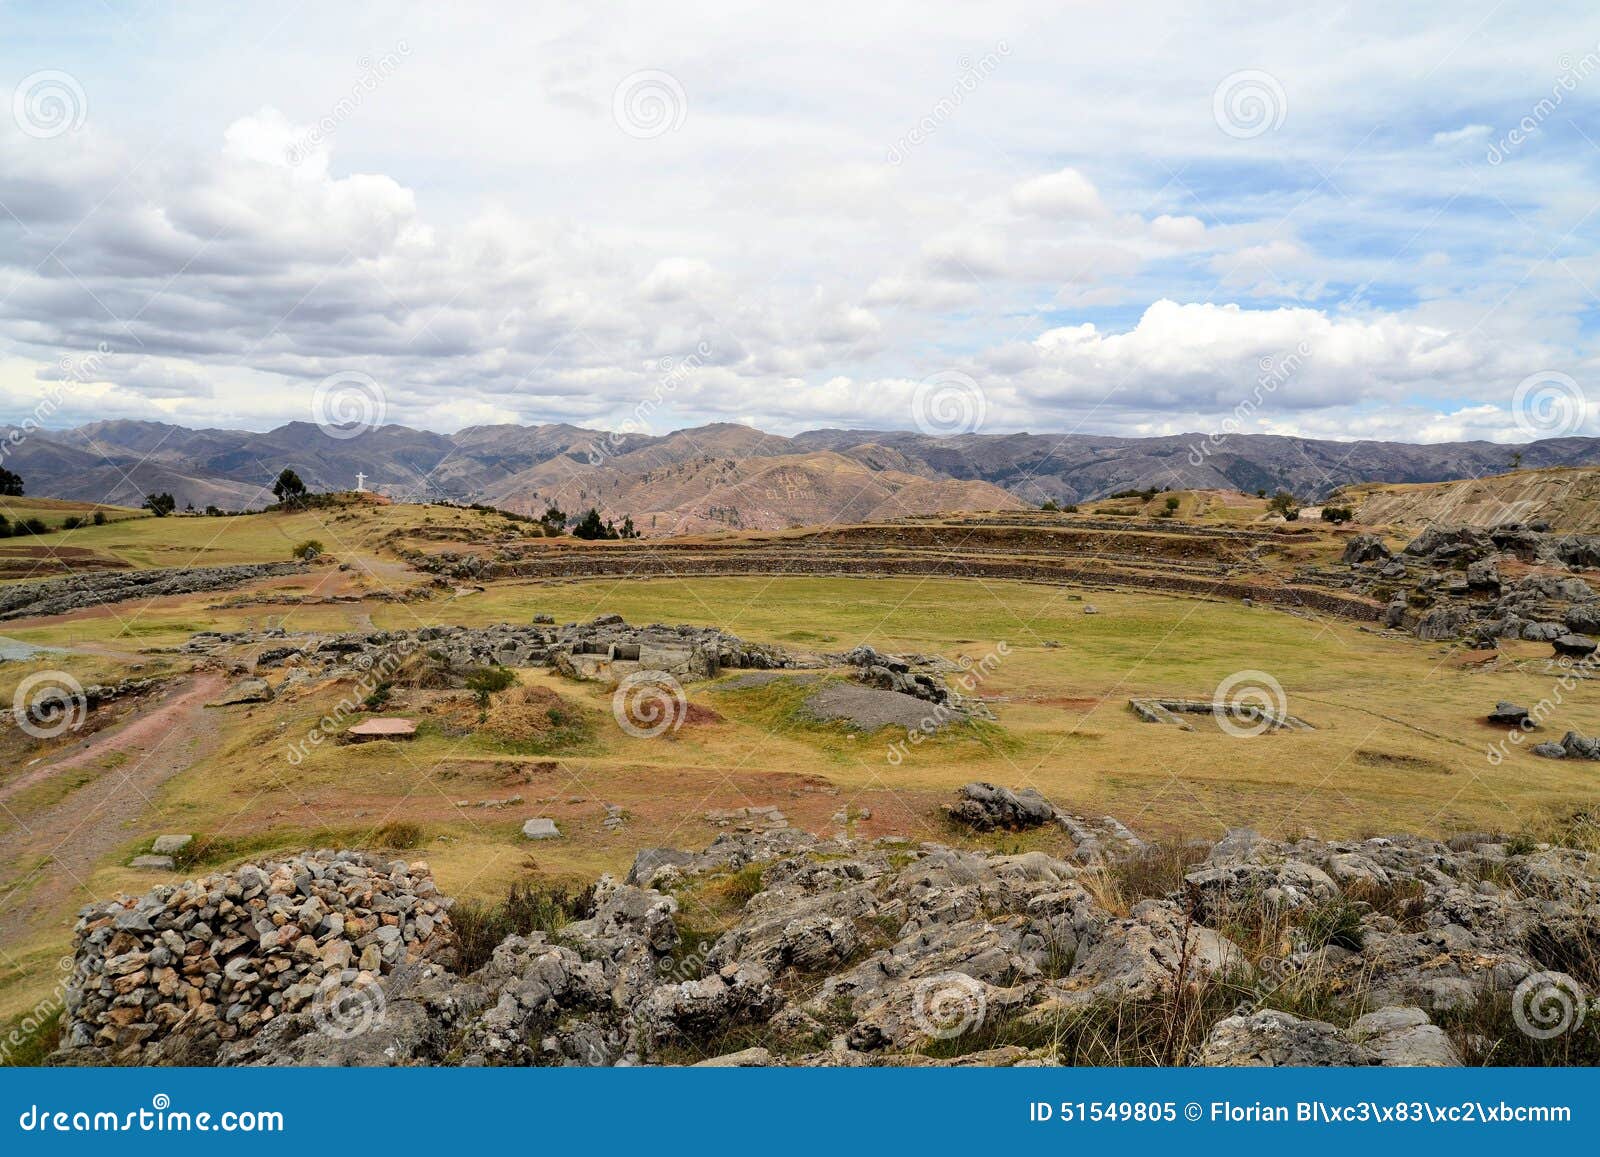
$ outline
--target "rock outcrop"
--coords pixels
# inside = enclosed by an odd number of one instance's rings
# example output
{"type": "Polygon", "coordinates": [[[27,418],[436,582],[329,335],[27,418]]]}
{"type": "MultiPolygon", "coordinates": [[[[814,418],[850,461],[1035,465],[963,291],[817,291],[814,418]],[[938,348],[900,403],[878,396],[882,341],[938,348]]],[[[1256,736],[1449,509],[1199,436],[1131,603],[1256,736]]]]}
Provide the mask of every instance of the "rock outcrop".
{"type": "Polygon", "coordinates": [[[265,578],[302,572],[308,568],[298,563],[268,563],[213,567],[189,567],[87,572],[60,578],[11,585],[0,590],[0,620],[59,614],[135,598],[143,599],[224,589],[265,578]]]}
{"type": "MultiPolygon", "coordinates": [[[[55,1063],[216,1061],[223,1064],[388,1064],[593,1065],[669,1063],[836,1065],[1073,1063],[1075,1024],[1169,1024],[1174,1001],[1207,1012],[1194,1037],[1165,1056],[1172,1063],[1272,1065],[1447,1065],[1465,1056],[1445,1017],[1558,975],[1600,937],[1600,860],[1586,852],[1543,845],[1524,852],[1486,834],[1445,843],[1414,837],[1279,842],[1237,829],[1158,895],[1120,892],[1149,876],[1159,852],[1127,843],[1129,873],[1103,847],[1094,865],[1034,851],[1010,856],[899,840],[824,840],[789,828],[720,836],[706,851],[643,850],[624,882],[603,876],[575,921],[506,938],[483,965],[465,976],[452,968],[446,908],[422,865],[382,865],[346,852],[261,865],[85,910],[80,927],[65,1041],[55,1063]],[[750,898],[720,932],[696,930],[707,896],[728,896],[733,885],[750,898]],[[1286,993],[1327,1011],[1314,1020],[1280,1006],[1286,993]]],[[[1148,1062],[1148,1041],[1119,1047],[1101,1028],[1089,1040],[1113,1059],[1148,1062]]]]}

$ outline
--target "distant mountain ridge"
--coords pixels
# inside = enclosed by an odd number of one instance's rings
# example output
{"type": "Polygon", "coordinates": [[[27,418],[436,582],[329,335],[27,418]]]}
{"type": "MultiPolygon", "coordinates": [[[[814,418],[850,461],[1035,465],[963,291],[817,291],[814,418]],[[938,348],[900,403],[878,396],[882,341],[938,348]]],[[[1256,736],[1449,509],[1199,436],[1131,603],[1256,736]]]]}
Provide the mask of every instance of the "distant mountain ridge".
{"type": "Polygon", "coordinates": [[[1505,473],[1516,453],[1523,468],[1600,465],[1600,439],[1568,437],[1511,446],[1483,441],[1421,445],[1374,441],[1342,442],[1274,435],[1119,437],[1084,434],[970,434],[940,437],[902,431],[819,429],[786,438],[728,422],[662,434],[616,433],[566,424],[473,426],[448,435],[398,425],[328,432],[306,421],[263,432],[187,427],[152,421],[106,420],[67,430],[27,432],[6,451],[4,464],[24,477],[30,495],[137,505],[148,491],[170,491],[181,505],[255,508],[271,503],[270,483],[284,466],[292,466],[313,489],[350,489],[358,482],[396,498],[476,501],[536,513],[551,501],[572,512],[594,505],[612,517],[628,514],[660,535],[739,527],[760,529],[961,509],[1000,509],[1045,501],[1076,502],[1143,487],[1289,490],[1312,501],[1350,484],[1435,482],[1505,473]]]}

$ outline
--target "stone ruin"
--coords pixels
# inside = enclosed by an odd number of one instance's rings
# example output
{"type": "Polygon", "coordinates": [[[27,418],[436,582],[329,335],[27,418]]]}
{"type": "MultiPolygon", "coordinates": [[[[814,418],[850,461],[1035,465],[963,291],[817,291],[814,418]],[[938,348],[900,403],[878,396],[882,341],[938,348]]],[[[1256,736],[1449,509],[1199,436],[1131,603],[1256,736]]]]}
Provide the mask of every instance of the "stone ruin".
{"type": "Polygon", "coordinates": [[[504,939],[480,968],[463,975],[447,950],[447,907],[421,865],[384,865],[351,853],[322,853],[259,865],[84,910],[61,1045],[51,1064],[215,1062],[226,1065],[630,1065],[639,1063],[827,1066],[1074,1063],[1055,1027],[1094,1009],[1162,1012],[1186,994],[1220,985],[1243,996],[1202,1024],[1179,1063],[1332,1065],[1504,1063],[1492,1033],[1446,1031],[1448,1016],[1562,982],[1572,946],[1593,943],[1600,911],[1600,860],[1584,851],[1475,832],[1447,842],[1405,835],[1353,840],[1272,840],[1238,829],[1210,847],[1189,848],[1171,890],[1108,905],[1104,864],[1170,852],[1127,839],[1091,849],[1096,830],[1029,792],[971,784],[961,799],[997,816],[1032,822],[1050,810],[1077,850],[1013,854],[897,839],[823,839],[791,828],[724,834],[703,852],[645,848],[624,880],[602,877],[567,924],[504,939]],[[715,940],[688,949],[695,888],[753,878],[757,888],[715,940]],[[1316,976],[1329,997],[1327,1021],[1264,1007],[1288,976],[1316,976]],[[1264,912],[1295,933],[1250,943],[1229,939],[1240,912],[1264,912]],[[1330,938],[1328,912],[1349,917],[1330,938]]]}
{"type": "Polygon", "coordinates": [[[1341,579],[1356,593],[1389,598],[1381,618],[1386,627],[1405,630],[1430,642],[1462,638],[1479,647],[1492,648],[1498,639],[1517,639],[1552,643],[1556,656],[1586,657],[1597,649],[1592,635],[1600,633],[1600,596],[1576,571],[1600,569],[1600,536],[1550,533],[1545,523],[1503,525],[1486,530],[1468,527],[1428,527],[1396,554],[1375,534],[1357,534],[1347,544],[1342,561],[1347,569],[1341,579]],[[1520,577],[1507,579],[1501,568],[1510,562],[1532,569],[1520,577]]]}
{"type": "Polygon", "coordinates": [[[282,1015],[305,1013],[330,1032],[356,1031],[381,998],[380,980],[402,966],[436,958],[449,946],[448,899],[438,894],[426,862],[387,861],[360,853],[319,851],[156,888],[140,898],[120,897],[84,908],[76,925],[74,966],[66,1001],[64,1046],[111,1064],[202,1063],[228,1042],[247,1038],[282,1015]]]}
{"type": "Polygon", "coordinates": [[[1261,727],[1268,731],[1304,731],[1315,730],[1310,724],[1285,711],[1277,711],[1259,704],[1210,699],[1164,698],[1131,698],[1129,702],[1130,708],[1143,722],[1162,724],[1193,732],[1195,727],[1182,716],[1187,715],[1205,716],[1220,720],[1226,718],[1247,727],[1261,727]]]}

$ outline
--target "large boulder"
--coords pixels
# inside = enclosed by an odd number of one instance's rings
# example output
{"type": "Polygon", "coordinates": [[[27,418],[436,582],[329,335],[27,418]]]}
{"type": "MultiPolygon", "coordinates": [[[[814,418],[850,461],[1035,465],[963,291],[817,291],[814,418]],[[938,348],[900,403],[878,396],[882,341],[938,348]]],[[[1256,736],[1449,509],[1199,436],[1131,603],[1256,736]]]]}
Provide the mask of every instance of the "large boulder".
{"type": "Polygon", "coordinates": [[[1004,830],[1022,830],[1043,825],[1055,817],[1055,809],[1036,789],[1030,788],[1017,792],[988,783],[977,782],[964,785],[958,792],[958,803],[947,806],[946,811],[955,820],[978,831],[1004,830]]]}

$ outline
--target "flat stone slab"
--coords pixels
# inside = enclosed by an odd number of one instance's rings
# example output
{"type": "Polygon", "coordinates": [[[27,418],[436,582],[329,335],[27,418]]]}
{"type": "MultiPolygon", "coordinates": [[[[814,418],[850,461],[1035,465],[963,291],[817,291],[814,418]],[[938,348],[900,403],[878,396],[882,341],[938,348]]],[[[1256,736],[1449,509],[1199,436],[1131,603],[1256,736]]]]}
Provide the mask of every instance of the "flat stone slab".
{"type": "Polygon", "coordinates": [[[555,823],[552,819],[544,817],[529,818],[522,827],[523,836],[531,840],[539,840],[559,838],[560,833],[555,823]]]}
{"type": "Polygon", "coordinates": [[[349,728],[345,734],[356,739],[409,739],[415,736],[418,724],[413,720],[395,717],[376,717],[361,722],[349,728]]]}
{"type": "Polygon", "coordinates": [[[129,866],[136,869],[163,871],[175,871],[175,863],[172,857],[168,855],[141,855],[136,857],[130,862],[129,866]]]}
{"type": "Polygon", "coordinates": [[[155,839],[152,846],[153,853],[162,856],[170,856],[182,851],[193,842],[194,836],[187,834],[171,834],[159,836],[155,839]]]}
{"type": "Polygon", "coordinates": [[[222,706],[266,702],[273,698],[272,688],[264,679],[254,678],[247,678],[236,683],[227,689],[211,706],[222,706]]]}

